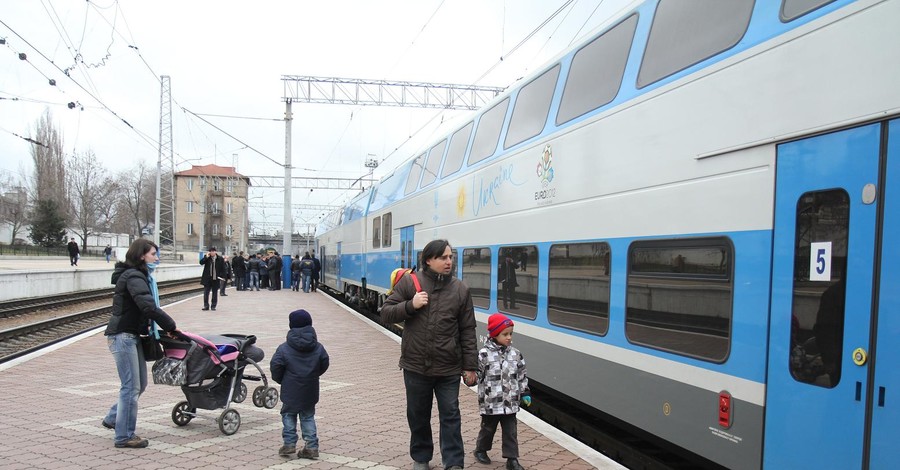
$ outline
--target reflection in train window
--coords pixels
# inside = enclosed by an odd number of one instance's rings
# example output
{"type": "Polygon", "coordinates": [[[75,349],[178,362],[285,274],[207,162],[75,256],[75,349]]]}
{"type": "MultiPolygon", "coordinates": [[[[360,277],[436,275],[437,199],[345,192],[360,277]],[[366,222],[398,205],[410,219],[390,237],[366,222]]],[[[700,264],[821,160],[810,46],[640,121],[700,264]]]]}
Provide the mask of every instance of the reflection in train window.
{"type": "Polygon", "coordinates": [[[537,310],[538,278],[538,267],[537,248],[533,246],[508,246],[499,248],[498,265],[498,310],[505,313],[531,319],[536,318],[537,310]]]}
{"type": "Polygon", "coordinates": [[[441,163],[445,147],[446,147],[447,139],[443,139],[441,142],[432,147],[428,155],[423,173],[422,180],[420,184],[420,188],[426,187],[436,180],[441,163]]]}
{"type": "Polygon", "coordinates": [[[452,262],[451,273],[451,277],[458,277],[458,272],[457,274],[458,266],[458,253],[457,249],[453,248],[451,250],[452,262]]]}
{"type": "Polygon", "coordinates": [[[392,214],[393,213],[389,212],[383,215],[382,243],[382,247],[390,247],[392,242],[392,214]]]}
{"type": "Polygon", "coordinates": [[[629,249],[626,303],[626,337],[630,342],[714,362],[724,362],[729,352],[733,309],[733,246],[727,238],[705,238],[646,241],[634,242],[629,249]]]}
{"type": "Polygon", "coordinates": [[[548,319],[550,323],[564,327],[601,335],[605,335],[608,331],[610,287],[610,249],[607,243],[576,243],[551,246],[549,254],[548,282],[548,319]]]}
{"type": "Polygon", "coordinates": [[[803,194],[798,201],[796,212],[796,230],[794,250],[794,264],[789,366],[791,374],[795,380],[827,388],[835,387],[841,379],[843,341],[847,251],[849,220],[849,195],[843,190],[830,190],[803,194]],[[811,273],[811,260],[815,255],[815,266],[821,272],[811,273]],[[830,247],[830,258],[826,257],[830,247]]]}
{"type": "Polygon", "coordinates": [[[425,158],[425,154],[423,153],[414,160],[410,168],[404,191],[404,195],[408,195],[416,190],[419,180],[421,176],[425,158]]]}
{"type": "Polygon", "coordinates": [[[517,95],[504,144],[505,150],[532,137],[539,135],[544,128],[548,117],[549,109],[560,71],[560,67],[558,64],[521,88],[517,95]]]}
{"type": "Polygon", "coordinates": [[[474,307],[479,308],[486,309],[490,308],[491,279],[491,272],[492,262],[490,248],[468,248],[463,250],[463,256],[462,279],[469,288],[472,298],[474,307]]]}
{"type": "Polygon", "coordinates": [[[466,126],[457,131],[453,134],[444,164],[441,173],[441,177],[445,177],[455,173],[461,168],[473,127],[473,122],[469,122],[466,126]]]}
{"type": "Polygon", "coordinates": [[[373,218],[372,235],[372,244],[373,248],[381,248],[381,216],[373,218]]]}
{"type": "Polygon", "coordinates": [[[495,153],[509,104],[509,97],[492,107],[481,115],[470,152],[468,160],[468,165],[472,165],[489,157],[495,153]]]}

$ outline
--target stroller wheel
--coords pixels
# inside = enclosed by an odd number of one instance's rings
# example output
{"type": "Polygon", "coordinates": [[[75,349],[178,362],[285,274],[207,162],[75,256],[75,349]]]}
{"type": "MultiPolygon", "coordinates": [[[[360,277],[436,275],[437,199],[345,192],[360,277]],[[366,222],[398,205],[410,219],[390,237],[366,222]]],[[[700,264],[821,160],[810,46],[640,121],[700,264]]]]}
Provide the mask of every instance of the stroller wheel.
{"type": "Polygon", "coordinates": [[[241,403],[246,399],[248,391],[247,386],[243,383],[241,383],[232,400],[233,402],[237,403],[241,403]]]}
{"type": "Polygon", "coordinates": [[[260,407],[264,407],[264,399],[263,401],[265,391],[267,387],[263,386],[259,386],[254,389],[252,397],[252,401],[255,406],[260,407]]]}
{"type": "Polygon", "coordinates": [[[226,435],[231,435],[237,432],[241,424],[241,419],[237,410],[233,409],[226,409],[220,416],[218,420],[219,428],[222,433],[226,435]]]}
{"type": "Polygon", "coordinates": [[[182,401],[175,405],[172,411],[172,419],[175,424],[179,426],[185,426],[190,422],[196,413],[196,409],[191,407],[187,401],[182,401]]]}
{"type": "Polygon", "coordinates": [[[264,404],[265,408],[270,409],[274,408],[277,404],[279,399],[279,393],[277,389],[272,387],[266,389],[264,396],[264,404]]]}

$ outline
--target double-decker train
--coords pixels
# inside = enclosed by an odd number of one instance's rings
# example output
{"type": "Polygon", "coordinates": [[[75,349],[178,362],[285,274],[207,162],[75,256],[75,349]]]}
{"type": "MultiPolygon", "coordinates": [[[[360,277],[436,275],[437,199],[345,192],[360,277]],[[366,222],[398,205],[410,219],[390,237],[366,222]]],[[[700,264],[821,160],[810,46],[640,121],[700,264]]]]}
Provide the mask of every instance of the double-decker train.
{"type": "Polygon", "coordinates": [[[383,302],[392,269],[417,265],[416,254],[431,239],[447,238],[455,249],[455,273],[470,287],[481,327],[490,313],[501,311],[516,320],[516,345],[526,354],[529,377],[567,397],[621,420],[685,450],[728,468],[892,468],[900,458],[900,372],[900,232],[900,0],[651,0],[637,3],[532,75],[511,87],[474,116],[327,218],[316,231],[325,285],[375,309],[383,302]]]}

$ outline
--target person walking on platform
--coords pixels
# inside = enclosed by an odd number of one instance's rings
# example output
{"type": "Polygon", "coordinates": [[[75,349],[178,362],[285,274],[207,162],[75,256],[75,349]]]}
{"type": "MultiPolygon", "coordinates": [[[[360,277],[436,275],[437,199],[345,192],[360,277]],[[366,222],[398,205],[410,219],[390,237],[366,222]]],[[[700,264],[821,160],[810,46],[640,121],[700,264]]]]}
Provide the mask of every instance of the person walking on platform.
{"type": "Polygon", "coordinates": [[[234,254],[232,258],[232,266],[234,275],[236,291],[242,291],[246,289],[246,261],[244,258],[244,252],[240,251],[238,254],[234,254]]]}
{"type": "Polygon", "coordinates": [[[107,264],[108,263],[110,262],[111,255],[112,251],[111,246],[108,244],[104,250],[103,253],[105,256],[107,264]]]}
{"type": "Polygon", "coordinates": [[[228,256],[224,256],[223,259],[224,265],[224,269],[221,282],[221,289],[220,296],[227,296],[226,292],[226,288],[229,282],[232,277],[232,269],[231,262],[228,256]]]}
{"type": "Polygon", "coordinates": [[[319,377],[325,373],[329,366],[329,356],[324,347],[317,341],[317,337],[310,314],[305,310],[301,309],[290,313],[289,318],[290,329],[287,334],[286,342],[279,345],[270,362],[270,368],[273,380],[281,385],[281,395],[282,406],[281,413],[283,428],[283,445],[278,452],[280,456],[291,457],[296,450],[298,417],[304,445],[297,453],[298,458],[315,459],[319,458],[319,443],[315,418],[315,406],[319,400],[319,377]]]}
{"type": "Polygon", "coordinates": [[[135,434],[138,408],[138,398],[147,387],[147,368],[139,336],[148,334],[151,321],[155,322],[166,332],[177,333],[175,321],[158,306],[158,297],[154,294],[156,285],[152,278],[152,272],[159,262],[157,247],[153,242],[141,238],[132,243],[125,255],[125,261],[116,263],[111,279],[115,286],[111,318],[105,331],[108,347],[113,356],[121,384],[118,399],[101,422],[103,427],[115,430],[114,446],[118,448],[143,448],[148,446],[149,442],[135,434]]]}
{"type": "Polygon", "coordinates": [[[311,279],[314,271],[314,262],[307,251],[304,256],[300,262],[300,268],[302,279],[302,287],[305,294],[310,292],[311,279]]]}
{"type": "Polygon", "coordinates": [[[291,285],[292,291],[299,291],[301,275],[300,264],[300,258],[299,254],[295,255],[290,267],[291,271],[291,285]]]}
{"type": "Polygon", "coordinates": [[[321,264],[320,260],[316,257],[313,252],[312,258],[314,265],[312,276],[311,291],[316,292],[318,287],[321,270],[321,264]]]}
{"type": "Polygon", "coordinates": [[[67,244],[67,250],[69,255],[70,261],[70,266],[76,266],[79,260],[80,254],[80,247],[73,236],[67,244]]]}
{"type": "Polygon", "coordinates": [[[528,383],[524,358],[520,351],[511,345],[514,327],[514,322],[504,315],[497,313],[489,317],[487,326],[489,338],[478,354],[478,396],[481,424],[474,451],[474,458],[483,465],[492,463],[486,452],[492,449],[493,440],[498,424],[502,426],[502,456],[507,459],[506,470],[525,470],[518,461],[519,453],[517,437],[517,423],[516,414],[519,410],[520,401],[526,406],[531,406],[531,399],[528,383]]]}
{"type": "Polygon", "coordinates": [[[440,425],[440,446],[443,464],[446,470],[458,470],[464,467],[464,448],[459,407],[460,374],[467,385],[474,385],[476,381],[477,359],[476,325],[472,300],[468,287],[461,281],[451,275],[453,263],[451,246],[447,240],[433,240],[424,247],[421,257],[425,267],[422,272],[401,277],[382,308],[381,317],[385,323],[405,322],[401,344],[400,367],[403,371],[407,404],[407,417],[410,430],[410,455],[414,462],[413,470],[428,470],[434,451],[431,423],[433,397],[437,399],[440,425]]]}
{"type": "Polygon", "coordinates": [[[208,251],[199,262],[204,266],[201,277],[201,283],[204,287],[204,304],[202,310],[205,311],[210,310],[210,306],[214,312],[218,302],[219,284],[224,275],[225,267],[223,259],[217,255],[217,250],[215,246],[211,246],[208,251]],[[212,294],[212,302],[210,305],[210,294],[212,294]]]}
{"type": "Polygon", "coordinates": [[[260,271],[262,262],[257,258],[256,254],[252,254],[247,262],[249,278],[248,290],[252,290],[255,288],[256,292],[260,290],[260,271]]]}

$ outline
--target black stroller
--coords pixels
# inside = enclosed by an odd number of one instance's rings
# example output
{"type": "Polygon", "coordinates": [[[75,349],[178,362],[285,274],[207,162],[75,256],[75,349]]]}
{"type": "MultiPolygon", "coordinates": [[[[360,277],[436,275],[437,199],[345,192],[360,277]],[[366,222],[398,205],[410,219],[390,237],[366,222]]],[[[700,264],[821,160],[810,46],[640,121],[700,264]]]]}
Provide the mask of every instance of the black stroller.
{"type": "Polygon", "coordinates": [[[263,382],[253,392],[252,401],[255,406],[271,409],[277,405],[279,397],[278,389],[269,386],[266,375],[257,363],[264,358],[264,351],[254,345],[257,337],[232,334],[202,336],[184,332],[179,339],[160,338],[166,357],[156,362],[153,367],[154,384],[180,385],[187,400],[176,404],[172,412],[172,421],[179,426],[185,426],[197,415],[197,408],[210,410],[225,408],[217,420],[221,433],[231,435],[238,431],[242,420],[238,411],[230,407],[231,402],[240,403],[246,399],[248,392],[245,380],[263,382]],[[245,368],[249,364],[257,369],[259,376],[245,374],[245,368]]]}

